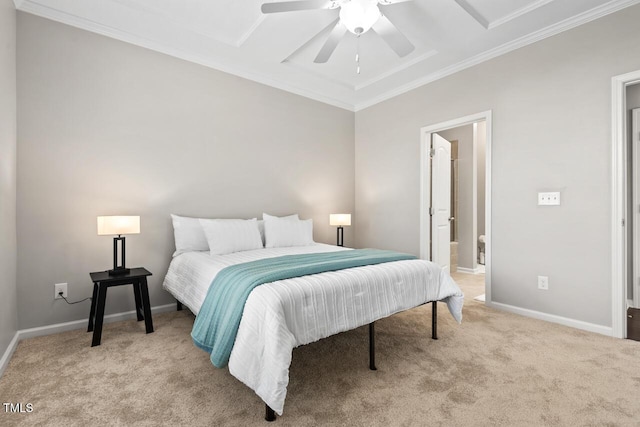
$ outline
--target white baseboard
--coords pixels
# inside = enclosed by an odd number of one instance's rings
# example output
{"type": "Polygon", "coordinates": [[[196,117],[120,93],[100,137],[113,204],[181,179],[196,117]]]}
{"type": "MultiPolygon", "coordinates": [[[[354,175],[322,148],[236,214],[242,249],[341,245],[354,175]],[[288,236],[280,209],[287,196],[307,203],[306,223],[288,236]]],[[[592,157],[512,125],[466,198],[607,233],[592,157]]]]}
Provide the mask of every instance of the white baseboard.
{"type": "MultiPolygon", "coordinates": [[[[86,328],[88,324],[88,318],[80,320],[56,324],[33,328],[28,329],[18,330],[13,338],[4,354],[0,360],[0,377],[1,377],[19,342],[24,339],[54,334],[73,330],[86,328]]],[[[109,323],[137,318],[136,313],[133,309],[132,311],[117,313],[104,316],[104,323],[109,323]]],[[[176,310],[176,303],[161,306],[151,307],[152,314],[174,311],[176,310]]]]}
{"type": "Polygon", "coordinates": [[[16,348],[19,341],[19,334],[17,331],[9,344],[0,361],[0,378],[1,378],[16,348]]]}
{"type": "MultiPolygon", "coordinates": [[[[86,319],[80,320],[33,328],[18,331],[19,337],[20,340],[24,339],[53,334],[79,329],[87,327],[88,322],[88,318],[86,319]]],[[[133,310],[127,312],[117,313],[104,316],[104,323],[110,323],[119,321],[132,319],[136,317],[136,312],[133,310]]],[[[152,307],[151,309],[152,313],[159,313],[172,311],[176,311],[176,304],[167,304],[167,305],[152,307]]]]}
{"type": "Polygon", "coordinates": [[[480,270],[481,269],[476,268],[476,269],[460,267],[458,265],[457,270],[457,272],[461,273],[472,274],[478,274],[480,270]]]}
{"type": "Polygon", "coordinates": [[[542,320],[575,328],[608,336],[613,336],[613,328],[577,320],[532,310],[501,303],[487,301],[486,304],[489,307],[508,312],[540,320],[542,320]]]}

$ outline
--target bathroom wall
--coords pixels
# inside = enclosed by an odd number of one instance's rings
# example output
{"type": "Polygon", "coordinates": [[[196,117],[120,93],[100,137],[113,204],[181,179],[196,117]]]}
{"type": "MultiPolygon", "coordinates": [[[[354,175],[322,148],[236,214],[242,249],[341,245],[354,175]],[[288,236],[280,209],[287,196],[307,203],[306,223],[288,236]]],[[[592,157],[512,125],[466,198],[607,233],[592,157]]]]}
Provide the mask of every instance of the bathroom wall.
{"type": "MultiPolygon", "coordinates": [[[[17,183],[16,154],[17,132],[16,81],[16,13],[13,3],[8,0],[0,0],[0,7],[0,237],[0,270],[2,274],[0,281],[0,361],[16,335],[17,327],[16,253],[17,245],[16,220],[16,189],[17,183]]],[[[2,373],[2,366],[0,366],[0,376],[2,373]]]]}
{"type": "Polygon", "coordinates": [[[486,166],[486,121],[481,121],[476,124],[476,154],[477,176],[477,236],[485,235],[485,212],[486,166]]]}

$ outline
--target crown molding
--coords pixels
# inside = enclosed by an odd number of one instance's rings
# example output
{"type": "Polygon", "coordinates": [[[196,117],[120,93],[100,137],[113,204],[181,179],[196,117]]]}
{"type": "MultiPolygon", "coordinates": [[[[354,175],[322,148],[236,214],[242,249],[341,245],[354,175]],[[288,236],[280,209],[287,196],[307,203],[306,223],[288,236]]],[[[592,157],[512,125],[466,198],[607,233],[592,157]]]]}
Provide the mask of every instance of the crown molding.
{"type": "Polygon", "coordinates": [[[630,6],[640,3],[640,0],[613,0],[605,4],[540,30],[474,56],[466,60],[457,63],[380,95],[368,99],[355,105],[353,109],[357,112],[412,90],[497,57],[555,35],[616,12],[630,6]]]}
{"type": "MultiPolygon", "coordinates": [[[[327,96],[326,91],[309,89],[290,84],[286,80],[267,76],[249,69],[199,55],[189,51],[177,48],[121,30],[92,21],[42,5],[33,0],[13,0],[17,10],[45,18],[145,48],[227,73],[349,111],[356,112],[481,63],[610,14],[639,3],[640,0],[614,0],[585,12],[495,48],[491,49],[378,95],[366,97],[359,103],[343,97],[327,96]]],[[[386,72],[380,76],[355,87],[354,98],[358,99],[358,90],[391,76],[396,72],[417,65],[433,55],[429,52],[422,56],[386,72]]],[[[533,9],[527,7],[524,13],[521,9],[508,16],[511,20],[517,12],[520,15],[533,9]]],[[[540,7],[549,0],[537,0],[532,6],[540,7]]],[[[240,41],[241,45],[247,38],[243,37],[240,41]]],[[[499,25],[495,23],[507,18],[502,19],[488,25],[499,25]]],[[[255,27],[248,32],[254,31],[255,27]]]]}

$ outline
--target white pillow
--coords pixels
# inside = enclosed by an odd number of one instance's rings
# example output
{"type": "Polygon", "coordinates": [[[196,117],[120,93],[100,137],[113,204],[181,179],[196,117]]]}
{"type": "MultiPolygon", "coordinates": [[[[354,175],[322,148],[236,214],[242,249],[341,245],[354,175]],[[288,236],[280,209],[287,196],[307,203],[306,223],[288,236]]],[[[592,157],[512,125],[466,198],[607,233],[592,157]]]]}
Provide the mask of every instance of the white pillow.
{"type": "Polygon", "coordinates": [[[268,217],[269,218],[279,218],[284,219],[299,220],[299,218],[298,214],[295,214],[283,217],[277,217],[273,216],[263,213],[263,220],[258,220],[258,225],[262,240],[263,244],[263,247],[266,243],[265,232],[264,220],[268,217]]]}
{"type": "Polygon", "coordinates": [[[200,223],[207,239],[211,255],[221,255],[236,252],[263,248],[262,242],[256,219],[254,218],[249,220],[235,219],[201,219],[200,223]]]}
{"type": "Polygon", "coordinates": [[[271,218],[265,217],[265,231],[266,243],[265,247],[269,248],[278,247],[305,246],[314,244],[313,237],[313,224],[312,219],[304,220],[300,220],[272,217],[271,218]]]}
{"type": "Polygon", "coordinates": [[[174,256],[176,256],[182,253],[192,251],[206,251],[210,249],[205,235],[199,220],[198,218],[183,217],[177,215],[171,214],[174,232],[174,237],[176,249],[174,256]]]}
{"type": "Polygon", "coordinates": [[[265,242],[265,235],[264,220],[257,220],[257,223],[263,246],[264,246],[265,242]]]}

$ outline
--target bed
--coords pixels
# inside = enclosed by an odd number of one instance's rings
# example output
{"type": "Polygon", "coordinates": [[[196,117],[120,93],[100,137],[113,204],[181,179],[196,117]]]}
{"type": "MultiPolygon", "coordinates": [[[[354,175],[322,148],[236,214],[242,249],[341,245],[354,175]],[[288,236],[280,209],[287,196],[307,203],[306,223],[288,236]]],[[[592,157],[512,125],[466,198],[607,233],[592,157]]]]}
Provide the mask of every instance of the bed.
{"type": "MultiPolygon", "coordinates": [[[[373,321],[431,302],[434,302],[434,328],[436,302],[443,301],[455,319],[460,323],[462,315],[463,294],[449,275],[436,265],[428,261],[413,259],[370,265],[275,281],[256,287],[247,298],[228,363],[230,373],[253,390],[265,402],[268,420],[275,419],[274,412],[282,416],[286,395],[293,348],[317,341],[328,336],[370,324],[370,353],[373,358],[373,321]]],[[[183,304],[198,316],[212,281],[218,273],[227,267],[243,263],[292,255],[345,251],[349,249],[324,244],[312,243],[302,246],[260,248],[217,255],[198,250],[177,252],[171,262],[162,286],[178,300],[179,307],[183,304]]]]}

